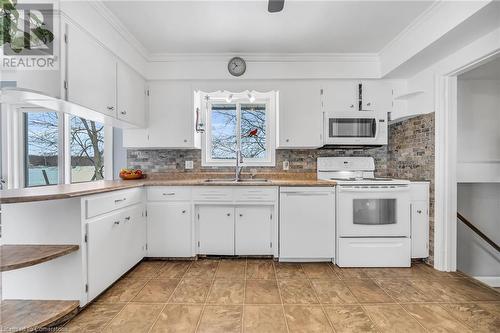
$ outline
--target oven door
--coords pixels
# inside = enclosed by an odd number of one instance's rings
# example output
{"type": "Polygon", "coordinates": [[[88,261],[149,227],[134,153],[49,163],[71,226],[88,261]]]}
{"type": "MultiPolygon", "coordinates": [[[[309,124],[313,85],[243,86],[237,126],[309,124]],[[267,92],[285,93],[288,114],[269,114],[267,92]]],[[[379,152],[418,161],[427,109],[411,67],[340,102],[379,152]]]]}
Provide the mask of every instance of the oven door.
{"type": "Polygon", "coordinates": [[[409,185],[375,185],[373,186],[339,186],[338,190],[337,207],[337,224],[338,232],[340,237],[410,237],[410,210],[409,185]]]}
{"type": "Polygon", "coordinates": [[[326,144],[341,145],[366,145],[387,144],[387,139],[386,130],[384,126],[387,126],[386,118],[374,112],[362,112],[362,114],[344,113],[335,113],[326,115],[324,122],[326,144]]]}

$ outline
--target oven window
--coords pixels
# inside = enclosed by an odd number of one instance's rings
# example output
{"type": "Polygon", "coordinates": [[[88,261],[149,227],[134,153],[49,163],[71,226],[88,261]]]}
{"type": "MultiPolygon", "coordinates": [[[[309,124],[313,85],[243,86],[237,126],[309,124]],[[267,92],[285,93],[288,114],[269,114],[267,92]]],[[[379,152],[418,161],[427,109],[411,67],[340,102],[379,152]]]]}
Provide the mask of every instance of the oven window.
{"type": "Polygon", "coordinates": [[[374,138],[376,134],[376,119],[370,118],[329,118],[329,138],[355,137],[359,137],[374,138]]]}
{"type": "Polygon", "coordinates": [[[396,199],[353,199],[353,223],[356,225],[381,225],[396,224],[396,199]]]}

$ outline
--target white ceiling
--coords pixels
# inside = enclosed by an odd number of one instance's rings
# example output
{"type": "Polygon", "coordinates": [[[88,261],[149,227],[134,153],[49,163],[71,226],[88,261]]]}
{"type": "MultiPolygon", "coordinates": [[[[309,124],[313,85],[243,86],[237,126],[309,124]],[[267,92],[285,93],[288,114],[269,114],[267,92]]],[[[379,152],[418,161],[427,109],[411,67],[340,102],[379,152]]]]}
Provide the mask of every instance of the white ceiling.
{"type": "Polygon", "coordinates": [[[500,55],[492,60],[463,74],[459,76],[459,79],[468,80],[477,80],[481,79],[486,80],[500,80],[500,55]]]}
{"type": "Polygon", "coordinates": [[[283,12],[271,14],[267,10],[267,1],[106,1],[105,4],[109,9],[150,54],[173,53],[245,53],[377,53],[433,3],[428,1],[295,1],[287,0],[283,12]]]}

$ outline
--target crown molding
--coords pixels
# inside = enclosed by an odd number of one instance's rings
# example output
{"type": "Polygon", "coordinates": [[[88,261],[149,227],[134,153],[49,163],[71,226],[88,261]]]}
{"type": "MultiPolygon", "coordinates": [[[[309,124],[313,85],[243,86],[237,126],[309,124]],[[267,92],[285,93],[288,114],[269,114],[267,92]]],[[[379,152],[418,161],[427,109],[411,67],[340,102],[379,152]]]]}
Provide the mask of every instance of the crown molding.
{"type": "Polygon", "coordinates": [[[379,58],[378,54],[370,53],[151,53],[148,58],[148,62],[197,62],[201,61],[214,62],[226,62],[231,58],[237,56],[244,58],[247,62],[365,62],[379,63],[379,58]]]}
{"type": "Polygon", "coordinates": [[[111,12],[107,6],[105,6],[102,0],[95,1],[89,1],[88,3],[119,33],[144,59],[144,60],[149,61],[149,53],[142,43],[124,26],[120,19],[119,19],[111,12]]]}

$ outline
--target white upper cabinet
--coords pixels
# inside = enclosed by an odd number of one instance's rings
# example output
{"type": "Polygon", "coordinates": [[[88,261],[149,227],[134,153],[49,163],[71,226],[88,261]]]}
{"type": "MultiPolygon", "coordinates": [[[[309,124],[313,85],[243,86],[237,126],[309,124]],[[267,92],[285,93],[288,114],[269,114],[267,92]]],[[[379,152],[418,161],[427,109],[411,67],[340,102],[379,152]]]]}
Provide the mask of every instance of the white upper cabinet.
{"type": "Polygon", "coordinates": [[[278,148],[316,148],[322,146],[323,142],[322,135],[322,116],[320,92],[320,84],[315,82],[294,81],[296,82],[284,82],[279,84],[278,137],[278,148]]]}
{"type": "Polygon", "coordinates": [[[323,83],[322,88],[322,99],[323,109],[325,112],[346,111],[358,111],[358,81],[338,80],[336,81],[331,81],[323,83]]]}
{"type": "Polygon", "coordinates": [[[145,81],[140,75],[128,66],[119,61],[117,64],[117,75],[116,79],[117,83],[117,117],[120,119],[140,127],[145,125],[146,112],[145,111],[146,104],[145,81]]]}
{"type": "Polygon", "coordinates": [[[362,110],[371,111],[379,111],[392,112],[392,89],[391,85],[387,82],[378,80],[374,81],[365,81],[361,82],[362,88],[362,110]]]}
{"type": "Polygon", "coordinates": [[[190,83],[178,82],[152,82],[149,89],[150,93],[149,100],[150,105],[148,129],[148,140],[147,147],[156,148],[199,148],[199,137],[195,134],[194,123],[194,112],[193,108],[194,94],[190,83]]]}
{"type": "Polygon", "coordinates": [[[114,56],[109,52],[92,37],[88,34],[75,26],[69,24],[68,29],[67,70],[67,96],[68,101],[81,105],[109,116],[116,117],[116,61],[114,56]]]}

